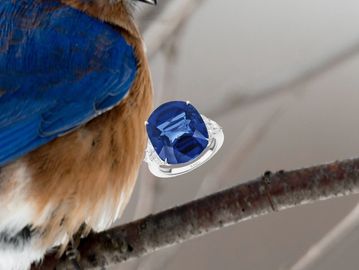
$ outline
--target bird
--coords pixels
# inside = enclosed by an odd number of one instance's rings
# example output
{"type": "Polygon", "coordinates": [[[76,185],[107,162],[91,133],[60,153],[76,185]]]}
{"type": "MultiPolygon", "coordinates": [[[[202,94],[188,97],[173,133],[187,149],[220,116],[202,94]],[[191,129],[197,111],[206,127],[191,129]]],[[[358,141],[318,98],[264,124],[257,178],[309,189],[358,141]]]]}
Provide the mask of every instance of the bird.
{"type": "Polygon", "coordinates": [[[97,232],[109,228],[114,221],[120,217],[132,193],[143,157],[147,139],[144,123],[152,109],[153,86],[144,42],[133,17],[136,6],[140,3],[157,4],[155,0],[1,0],[0,5],[0,270],[18,270],[29,269],[33,263],[40,263],[47,251],[59,246],[61,254],[80,229],[85,236],[90,230],[97,232]]]}

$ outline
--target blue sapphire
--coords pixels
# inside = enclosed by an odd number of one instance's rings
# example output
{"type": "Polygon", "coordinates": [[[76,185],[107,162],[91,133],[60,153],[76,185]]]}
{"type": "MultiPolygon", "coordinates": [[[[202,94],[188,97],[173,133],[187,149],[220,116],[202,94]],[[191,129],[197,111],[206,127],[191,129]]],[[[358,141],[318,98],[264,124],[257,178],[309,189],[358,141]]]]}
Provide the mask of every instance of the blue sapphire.
{"type": "Polygon", "coordinates": [[[208,144],[208,132],[205,124],[200,114],[191,104],[181,101],[173,101],[162,104],[150,116],[146,127],[149,138],[155,150],[161,159],[165,161],[166,159],[168,164],[175,164],[184,163],[192,160],[201,154],[208,144]]]}

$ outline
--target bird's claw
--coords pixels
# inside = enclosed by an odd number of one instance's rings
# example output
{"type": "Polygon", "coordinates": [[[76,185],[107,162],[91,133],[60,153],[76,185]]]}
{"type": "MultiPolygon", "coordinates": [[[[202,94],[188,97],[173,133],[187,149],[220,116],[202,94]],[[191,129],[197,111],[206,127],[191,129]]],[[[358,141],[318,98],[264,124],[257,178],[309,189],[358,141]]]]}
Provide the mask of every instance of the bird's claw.
{"type": "Polygon", "coordinates": [[[79,262],[80,254],[78,250],[76,248],[72,247],[70,249],[65,252],[66,256],[72,263],[75,270],[82,270],[80,265],[79,262]]]}

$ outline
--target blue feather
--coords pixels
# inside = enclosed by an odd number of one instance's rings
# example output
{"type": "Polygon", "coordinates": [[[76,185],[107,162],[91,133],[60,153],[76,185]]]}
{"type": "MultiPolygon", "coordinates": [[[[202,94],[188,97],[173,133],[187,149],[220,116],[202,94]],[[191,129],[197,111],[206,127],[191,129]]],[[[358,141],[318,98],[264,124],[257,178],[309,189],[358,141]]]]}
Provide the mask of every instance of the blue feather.
{"type": "Polygon", "coordinates": [[[137,62],[133,47],[127,43],[118,28],[91,17],[82,12],[55,1],[33,0],[1,0],[0,5],[0,167],[51,141],[62,134],[79,126],[91,120],[100,113],[109,109],[118,104],[130,89],[137,73],[137,62]]]}

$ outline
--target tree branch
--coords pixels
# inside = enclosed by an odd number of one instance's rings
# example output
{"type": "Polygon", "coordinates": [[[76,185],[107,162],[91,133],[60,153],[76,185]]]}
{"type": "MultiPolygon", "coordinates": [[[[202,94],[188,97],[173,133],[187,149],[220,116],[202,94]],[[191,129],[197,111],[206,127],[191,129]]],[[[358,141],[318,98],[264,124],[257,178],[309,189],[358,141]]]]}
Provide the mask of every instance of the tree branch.
{"type": "MultiPolygon", "coordinates": [[[[299,205],[350,194],[359,193],[359,158],[286,172],[282,171],[272,174],[268,172],[257,179],[188,203],[109,230],[98,234],[92,234],[82,240],[79,247],[80,257],[79,263],[83,269],[109,266],[133,258],[138,257],[168,246],[174,245],[232,224],[240,223],[239,222],[275,211],[282,210],[299,205]]],[[[57,263],[56,269],[73,269],[71,262],[62,257],[57,263]]],[[[44,266],[37,269],[50,269],[46,267],[57,260],[53,255],[48,255],[44,262],[44,266]]]]}
{"type": "MultiPolygon", "coordinates": [[[[262,139],[267,135],[274,123],[280,116],[284,110],[283,108],[279,108],[260,121],[262,123],[251,123],[251,126],[244,128],[238,135],[237,142],[233,142],[233,148],[222,160],[205,175],[194,198],[199,198],[207,195],[219,190],[225,181],[229,179],[233,179],[233,176],[237,175],[245,161],[257,147],[262,139]]],[[[139,269],[153,270],[162,269],[170,269],[169,265],[181,249],[182,245],[178,245],[167,249],[159,254],[159,256],[149,256],[141,262],[139,269]]],[[[285,105],[286,108],[289,105],[285,105]]]]}

